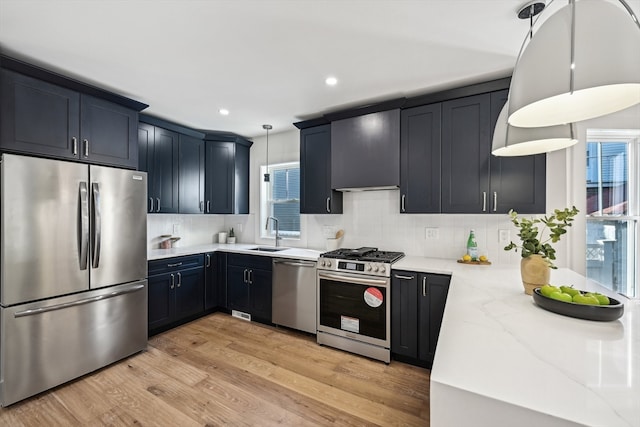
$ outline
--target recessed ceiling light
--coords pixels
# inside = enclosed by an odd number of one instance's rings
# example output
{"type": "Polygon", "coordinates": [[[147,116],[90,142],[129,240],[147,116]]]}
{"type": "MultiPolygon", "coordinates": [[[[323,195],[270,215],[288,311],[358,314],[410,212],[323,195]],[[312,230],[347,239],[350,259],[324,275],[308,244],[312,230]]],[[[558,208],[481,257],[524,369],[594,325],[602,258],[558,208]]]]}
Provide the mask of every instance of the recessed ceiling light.
{"type": "Polygon", "coordinates": [[[330,86],[334,86],[338,83],[337,78],[331,76],[326,78],[325,83],[330,86]]]}
{"type": "Polygon", "coordinates": [[[229,115],[229,110],[222,108],[218,110],[221,115],[229,115]]]}

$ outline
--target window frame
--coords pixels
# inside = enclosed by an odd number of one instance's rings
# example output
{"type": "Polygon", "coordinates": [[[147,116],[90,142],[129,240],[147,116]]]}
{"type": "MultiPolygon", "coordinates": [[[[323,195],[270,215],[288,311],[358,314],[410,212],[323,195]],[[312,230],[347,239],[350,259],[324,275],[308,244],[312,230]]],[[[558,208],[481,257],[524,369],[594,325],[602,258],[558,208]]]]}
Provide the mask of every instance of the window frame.
{"type": "MultiPolygon", "coordinates": [[[[275,239],[275,229],[271,221],[267,225],[267,218],[273,215],[272,206],[276,203],[300,203],[300,197],[296,198],[282,199],[276,201],[272,199],[272,181],[274,176],[274,172],[279,170],[294,169],[300,169],[300,161],[295,161],[291,162],[285,162],[273,164],[269,164],[268,168],[268,172],[271,178],[269,182],[264,182],[264,176],[267,171],[267,165],[260,165],[260,238],[265,239],[275,239]]],[[[279,234],[281,238],[291,240],[301,240],[302,226],[300,219],[300,211],[298,211],[300,226],[300,230],[296,232],[289,230],[279,230],[279,234]]]]}

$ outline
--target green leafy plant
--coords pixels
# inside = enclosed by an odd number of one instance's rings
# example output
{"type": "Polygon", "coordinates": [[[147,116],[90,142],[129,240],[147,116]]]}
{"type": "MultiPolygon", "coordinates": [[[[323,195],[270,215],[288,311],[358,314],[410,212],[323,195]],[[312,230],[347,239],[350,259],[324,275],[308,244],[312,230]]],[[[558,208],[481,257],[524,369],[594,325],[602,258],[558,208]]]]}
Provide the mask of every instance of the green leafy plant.
{"type": "Polygon", "coordinates": [[[509,214],[511,221],[519,230],[518,237],[520,237],[522,244],[517,246],[513,241],[503,249],[506,251],[520,249],[522,258],[526,258],[537,253],[547,260],[551,268],[557,268],[552,261],[556,259],[555,250],[550,243],[557,243],[560,239],[562,235],[566,234],[567,228],[572,226],[572,222],[579,211],[574,205],[571,209],[567,208],[561,210],[555,209],[553,215],[530,219],[518,217],[518,213],[510,209],[509,214]],[[543,239],[542,235],[548,230],[548,237],[543,239]],[[541,231],[539,228],[540,223],[543,225],[541,231]]]}
{"type": "Polygon", "coordinates": [[[231,228],[228,234],[228,237],[235,237],[234,230],[235,229],[231,228]]]}

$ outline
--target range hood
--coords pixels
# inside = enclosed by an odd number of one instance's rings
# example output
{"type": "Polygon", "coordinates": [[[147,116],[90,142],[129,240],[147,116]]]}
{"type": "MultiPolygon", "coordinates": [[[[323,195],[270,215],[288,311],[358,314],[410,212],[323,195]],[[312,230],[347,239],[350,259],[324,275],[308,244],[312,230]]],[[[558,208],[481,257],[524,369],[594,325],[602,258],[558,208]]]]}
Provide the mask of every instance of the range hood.
{"type": "Polygon", "coordinates": [[[366,191],[398,189],[400,184],[400,109],[394,109],[333,121],[331,125],[331,188],[340,191],[366,191]]]}

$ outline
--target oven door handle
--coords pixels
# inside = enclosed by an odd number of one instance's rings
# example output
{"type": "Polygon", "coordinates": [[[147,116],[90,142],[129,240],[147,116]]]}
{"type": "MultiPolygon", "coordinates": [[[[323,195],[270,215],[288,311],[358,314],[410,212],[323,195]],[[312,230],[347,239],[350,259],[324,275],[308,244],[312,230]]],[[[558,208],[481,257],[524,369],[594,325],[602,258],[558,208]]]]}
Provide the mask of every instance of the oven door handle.
{"type": "Polygon", "coordinates": [[[320,279],[328,279],[348,283],[353,283],[371,285],[380,286],[384,286],[388,285],[388,280],[371,279],[349,276],[348,277],[339,275],[320,273],[319,276],[320,279]]]}

